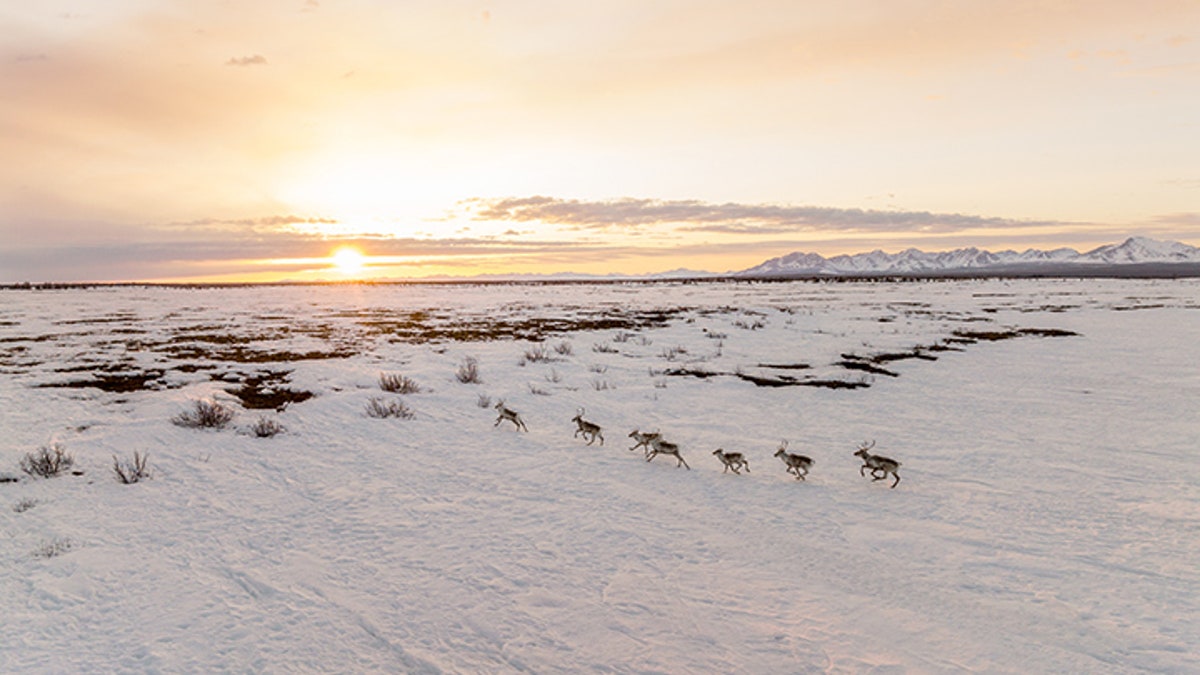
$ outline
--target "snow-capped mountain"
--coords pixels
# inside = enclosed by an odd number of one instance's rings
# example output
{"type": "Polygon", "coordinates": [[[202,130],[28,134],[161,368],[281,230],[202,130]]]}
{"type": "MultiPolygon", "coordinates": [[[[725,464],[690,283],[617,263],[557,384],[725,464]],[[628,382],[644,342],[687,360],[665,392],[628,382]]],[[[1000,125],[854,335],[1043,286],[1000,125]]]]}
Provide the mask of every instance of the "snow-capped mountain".
{"type": "Polygon", "coordinates": [[[1081,262],[1091,262],[1113,264],[1121,264],[1151,262],[1200,262],[1200,249],[1179,242],[1159,241],[1142,237],[1133,237],[1118,245],[1108,245],[1097,248],[1083,255],[1081,262]]]}
{"type": "Polygon", "coordinates": [[[1083,266],[1144,264],[1153,263],[1200,263],[1200,248],[1176,242],[1159,241],[1142,237],[1132,237],[1119,244],[1106,245],[1084,253],[1068,248],[1045,250],[1030,249],[1023,252],[1008,250],[993,252],[972,247],[940,252],[926,252],[912,248],[893,254],[877,251],[827,258],[815,253],[796,252],[766,261],[754,267],[738,272],[736,276],[761,276],[887,274],[935,273],[958,271],[984,270],[996,268],[1033,270],[1052,265],[1083,266]]]}

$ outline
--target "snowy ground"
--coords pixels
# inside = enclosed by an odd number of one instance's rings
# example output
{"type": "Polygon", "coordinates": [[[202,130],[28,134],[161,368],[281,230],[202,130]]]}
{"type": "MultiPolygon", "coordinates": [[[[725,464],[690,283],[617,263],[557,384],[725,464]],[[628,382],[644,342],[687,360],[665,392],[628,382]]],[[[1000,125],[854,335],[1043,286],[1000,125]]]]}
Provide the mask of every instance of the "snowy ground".
{"type": "Polygon", "coordinates": [[[119,288],[0,292],[0,475],[20,479],[0,484],[0,672],[1014,672],[1200,672],[1200,346],[1200,282],[1182,281],[979,281],[855,283],[119,288]],[[250,376],[287,373],[285,387],[315,395],[280,412],[242,409],[229,390],[250,376]],[[84,474],[34,480],[17,468],[22,456],[52,442],[63,445],[84,474]],[[240,411],[226,430],[189,430],[170,421],[198,400],[212,398],[240,411]],[[903,464],[898,487],[860,477],[855,447],[868,438],[903,464]],[[628,450],[632,429],[657,429],[680,446],[691,471],[628,450]],[[807,482],[793,480],[773,453],[782,440],[817,461],[807,482]],[[115,482],[111,464],[147,452],[152,478],[130,486],[115,482]],[[870,384],[856,389],[756,386],[739,375],[870,384]],[[964,335],[1032,328],[1077,332],[1077,336],[968,341],[964,335]],[[877,362],[896,377],[835,365],[920,348],[925,358],[877,362]],[[364,414],[371,398],[408,403],[414,419],[375,419],[364,414]],[[578,408],[605,429],[603,448],[572,437],[578,408]],[[518,409],[531,431],[498,426],[483,397],[518,409]],[[424,390],[407,396],[380,391],[381,373],[408,375],[424,390]],[[746,453],[751,473],[722,473],[715,448],[746,453]],[[256,438],[246,430],[264,414],[287,427],[275,438],[256,438]],[[462,384],[455,376],[468,356],[477,359],[482,383],[462,384]],[[133,391],[44,385],[101,382],[114,389],[129,375],[133,391]],[[534,330],[550,330],[541,343],[513,337],[534,330]],[[639,327],[601,323],[610,316],[639,327]]]}

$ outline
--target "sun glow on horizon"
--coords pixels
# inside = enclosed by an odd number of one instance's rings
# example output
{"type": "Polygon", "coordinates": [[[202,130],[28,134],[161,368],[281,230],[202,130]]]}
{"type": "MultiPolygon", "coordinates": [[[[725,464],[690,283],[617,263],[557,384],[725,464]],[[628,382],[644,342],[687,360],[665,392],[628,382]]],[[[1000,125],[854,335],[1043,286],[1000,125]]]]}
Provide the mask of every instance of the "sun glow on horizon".
{"type": "Polygon", "coordinates": [[[367,264],[367,258],[362,252],[355,248],[347,246],[336,249],[330,256],[330,263],[337,272],[344,276],[352,277],[361,275],[367,264]]]}

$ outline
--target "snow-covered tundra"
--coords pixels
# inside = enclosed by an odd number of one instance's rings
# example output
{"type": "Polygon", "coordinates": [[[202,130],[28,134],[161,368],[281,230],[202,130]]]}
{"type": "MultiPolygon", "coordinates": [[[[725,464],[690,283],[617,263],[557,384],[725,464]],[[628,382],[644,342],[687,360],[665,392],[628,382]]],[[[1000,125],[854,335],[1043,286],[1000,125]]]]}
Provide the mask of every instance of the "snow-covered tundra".
{"type": "Polygon", "coordinates": [[[977,280],[899,283],[699,283],[535,285],[366,285],[205,288],[110,287],[0,293],[0,672],[63,672],[1177,672],[1200,672],[1200,367],[1200,283],[1180,281],[977,280]],[[572,419],[581,412],[616,439],[636,428],[677,444],[691,471],[628,452],[624,444],[583,444],[572,419]],[[866,440],[903,465],[904,482],[863,480],[855,450],[866,440]],[[26,455],[57,446],[75,462],[58,477],[34,478],[20,469],[26,455]],[[803,482],[772,457],[782,437],[814,463],[803,482]],[[223,429],[187,426],[200,400],[237,413],[223,429]],[[716,448],[742,453],[757,468],[736,477],[710,456],[716,448]],[[136,466],[135,452],[150,476],[121,484],[112,468],[136,466]],[[501,399],[529,428],[494,424],[501,399]],[[403,394],[381,389],[384,382],[406,382],[403,394]]]}

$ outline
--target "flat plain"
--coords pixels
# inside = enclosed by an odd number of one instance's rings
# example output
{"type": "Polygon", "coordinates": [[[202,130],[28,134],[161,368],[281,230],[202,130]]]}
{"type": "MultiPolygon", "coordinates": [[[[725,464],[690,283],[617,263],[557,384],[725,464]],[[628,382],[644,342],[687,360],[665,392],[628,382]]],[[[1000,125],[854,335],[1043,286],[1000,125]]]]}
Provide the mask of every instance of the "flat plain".
{"type": "Polygon", "coordinates": [[[1194,279],[975,279],[897,282],[454,284],[185,287],[126,286],[0,291],[0,598],[0,670],[7,672],[921,672],[1195,672],[1200,669],[1200,421],[1200,282],[1194,279]],[[74,459],[73,470],[52,478],[29,477],[18,467],[27,454],[57,445],[74,459]],[[864,442],[901,463],[899,485],[863,477],[855,450],[864,442]],[[661,432],[691,466],[629,450],[634,430],[661,432]],[[212,402],[236,414],[222,430],[175,424],[199,402],[212,402]],[[773,453],[783,442],[815,460],[807,480],[797,481],[773,453]],[[129,486],[116,481],[112,466],[146,454],[149,477],[129,486]],[[602,428],[605,443],[586,444],[570,419],[579,413],[602,428]],[[712,451],[743,452],[751,471],[727,473],[712,451]],[[519,412],[530,431],[496,419],[499,402],[519,412]],[[409,394],[382,390],[387,379],[409,381],[409,394]],[[372,417],[371,407],[405,411],[397,417],[372,417]],[[283,430],[268,438],[253,431],[266,422],[283,430]]]}

